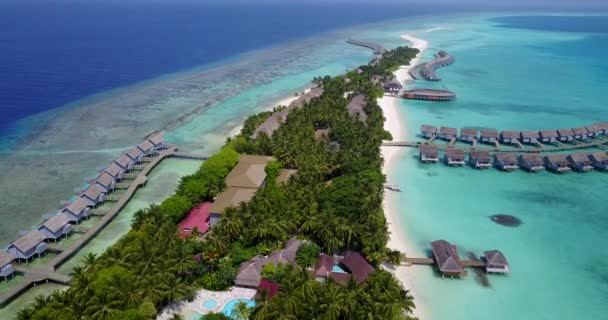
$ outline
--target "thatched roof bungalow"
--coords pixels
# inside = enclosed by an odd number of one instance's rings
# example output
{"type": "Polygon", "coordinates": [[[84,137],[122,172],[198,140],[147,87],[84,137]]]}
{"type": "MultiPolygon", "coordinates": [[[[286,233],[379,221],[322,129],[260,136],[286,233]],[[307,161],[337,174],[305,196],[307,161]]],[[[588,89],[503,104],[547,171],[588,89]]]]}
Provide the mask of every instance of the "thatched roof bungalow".
{"type": "Polygon", "coordinates": [[[95,207],[104,202],[106,197],[106,194],[104,190],[96,184],[92,184],[79,196],[83,199],[87,201],[88,206],[93,207],[95,207]]]}
{"type": "Polygon", "coordinates": [[[213,226],[217,223],[226,209],[232,207],[238,207],[242,203],[246,203],[250,201],[255,195],[257,189],[249,188],[231,188],[229,187],[217,196],[209,210],[210,216],[210,225],[213,226]]]}
{"type": "Polygon", "coordinates": [[[573,133],[574,135],[574,139],[579,140],[584,140],[588,138],[589,136],[589,131],[584,127],[579,127],[577,128],[572,128],[573,133]]]}
{"type": "Polygon", "coordinates": [[[421,128],[421,135],[425,138],[432,138],[436,136],[438,132],[438,128],[434,126],[428,125],[426,125],[422,124],[420,130],[421,128]]]}
{"type": "Polygon", "coordinates": [[[463,267],[457,254],[455,247],[451,244],[445,240],[432,241],[431,245],[434,257],[439,270],[442,275],[456,276],[461,277],[467,274],[463,267]]]}
{"type": "Polygon", "coordinates": [[[123,171],[127,171],[131,170],[135,162],[128,156],[128,155],[124,154],[116,160],[115,161],[115,162],[118,166],[122,168],[123,171]]]}
{"type": "Polygon", "coordinates": [[[589,125],[585,127],[587,130],[589,138],[590,137],[596,137],[603,134],[604,130],[602,128],[599,124],[592,124],[594,125],[589,125]]]}
{"type": "Polygon", "coordinates": [[[463,149],[451,148],[445,149],[444,156],[445,163],[451,166],[461,166],[465,164],[465,153],[463,149]]]}
{"type": "Polygon", "coordinates": [[[115,181],[119,181],[122,179],[125,169],[121,168],[118,164],[114,163],[110,164],[106,169],[105,167],[104,172],[108,173],[109,175],[113,177],[115,181]]]}
{"type": "Polygon", "coordinates": [[[574,133],[571,128],[567,128],[565,129],[561,129],[557,130],[558,136],[558,140],[562,142],[566,142],[573,141],[574,139],[574,133]]]}
{"type": "Polygon", "coordinates": [[[556,130],[543,130],[539,132],[540,134],[540,141],[543,143],[552,143],[556,142],[558,138],[558,134],[556,130]]]}
{"type": "Polygon", "coordinates": [[[537,143],[540,138],[539,132],[537,131],[522,131],[520,134],[520,138],[522,143],[529,144],[537,143]]]}
{"type": "Polygon", "coordinates": [[[152,144],[154,149],[157,150],[166,148],[166,143],[164,137],[160,134],[157,133],[150,137],[147,141],[148,141],[152,144]]]}
{"type": "Polygon", "coordinates": [[[61,212],[66,214],[70,217],[70,221],[77,223],[84,218],[89,216],[90,212],[89,203],[88,201],[80,197],[73,201],[64,208],[61,212]]]}
{"type": "Polygon", "coordinates": [[[344,257],[340,260],[339,264],[344,267],[347,272],[359,283],[366,281],[369,275],[375,271],[375,270],[360,253],[356,252],[347,252],[344,257]]]}
{"type": "Polygon", "coordinates": [[[97,186],[99,186],[106,194],[111,192],[115,189],[116,183],[116,182],[113,176],[112,176],[108,173],[104,171],[97,178],[94,182],[97,186]]]}
{"type": "Polygon", "coordinates": [[[439,130],[439,132],[438,137],[445,140],[449,141],[452,139],[457,137],[457,130],[456,128],[446,127],[441,127],[439,130]]]}
{"type": "Polygon", "coordinates": [[[478,136],[478,130],[474,128],[462,128],[460,132],[460,139],[461,141],[470,142],[476,141],[478,136]]]}
{"type": "Polygon", "coordinates": [[[501,143],[508,144],[515,144],[518,140],[521,134],[517,131],[513,131],[507,130],[506,131],[502,131],[500,134],[501,143]]]}
{"type": "Polygon", "coordinates": [[[147,140],[137,145],[137,147],[144,155],[148,155],[150,153],[154,150],[154,145],[148,140],[147,140]]]}

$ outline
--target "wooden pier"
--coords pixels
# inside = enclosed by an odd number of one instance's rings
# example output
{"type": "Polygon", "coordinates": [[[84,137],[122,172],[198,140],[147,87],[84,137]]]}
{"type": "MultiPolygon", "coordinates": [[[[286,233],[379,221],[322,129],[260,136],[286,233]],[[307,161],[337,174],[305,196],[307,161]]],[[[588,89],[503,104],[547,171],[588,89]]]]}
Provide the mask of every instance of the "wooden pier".
{"type": "Polygon", "coordinates": [[[345,42],[351,44],[364,47],[373,50],[374,54],[376,54],[380,55],[385,53],[386,49],[381,45],[373,42],[356,40],[354,39],[349,39],[345,42]]]}
{"type": "Polygon", "coordinates": [[[205,160],[209,159],[209,156],[193,154],[183,153],[175,152],[177,153],[172,154],[171,157],[176,158],[186,159],[201,160],[205,160]]]}
{"type": "Polygon", "coordinates": [[[416,89],[412,90],[407,90],[403,91],[402,98],[412,100],[434,101],[439,102],[447,102],[452,101],[456,99],[456,94],[453,92],[445,90],[425,89],[416,89]]]}
{"type": "Polygon", "coordinates": [[[435,71],[440,68],[453,64],[455,62],[455,58],[446,52],[442,50],[435,55],[435,59],[424,64],[418,69],[422,78],[428,81],[439,81],[442,79],[436,75],[435,71]]]}

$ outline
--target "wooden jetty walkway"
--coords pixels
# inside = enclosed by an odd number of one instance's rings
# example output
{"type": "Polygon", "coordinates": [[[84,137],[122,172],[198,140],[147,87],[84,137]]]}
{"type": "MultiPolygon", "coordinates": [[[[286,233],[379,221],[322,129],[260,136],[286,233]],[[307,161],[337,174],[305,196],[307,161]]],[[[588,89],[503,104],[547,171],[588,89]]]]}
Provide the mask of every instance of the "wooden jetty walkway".
{"type": "Polygon", "coordinates": [[[353,39],[349,39],[345,42],[351,44],[368,48],[372,50],[376,54],[384,54],[387,50],[381,45],[373,42],[363,41],[353,39]]]}
{"type": "Polygon", "coordinates": [[[24,278],[14,287],[7,291],[0,294],[0,307],[4,307],[31,287],[41,283],[46,283],[51,282],[63,285],[68,285],[72,277],[57,273],[48,268],[41,268],[31,269],[20,266],[15,266],[15,270],[16,272],[24,275],[24,278]]]}
{"type": "Polygon", "coordinates": [[[435,71],[440,68],[453,64],[455,62],[455,58],[446,52],[442,50],[435,55],[435,59],[424,64],[419,70],[421,75],[425,80],[430,81],[439,81],[442,79],[436,75],[435,71]]]}
{"type": "Polygon", "coordinates": [[[209,159],[209,156],[193,154],[183,153],[176,152],[171,155],[171,157],[176,158],[186,159],[201,160],[205,160],[209,159]]]}

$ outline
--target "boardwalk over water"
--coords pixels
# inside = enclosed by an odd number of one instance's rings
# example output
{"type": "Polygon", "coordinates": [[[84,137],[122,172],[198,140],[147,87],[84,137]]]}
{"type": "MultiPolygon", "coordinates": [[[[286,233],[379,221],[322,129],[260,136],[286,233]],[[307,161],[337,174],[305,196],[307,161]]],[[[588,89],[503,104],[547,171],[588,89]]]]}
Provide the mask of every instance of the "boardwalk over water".
{"type": "MultiPolygon", "coordinates": [[[[548,153],[581,149],[587,149],[597,147],[608,146],[608,139],[599,139],[586,142],[577,142],[570,144],[557,143],[557,145],[548,146],[546,145],[541,145],[544,147],[529,147],[527,148],[520,144],[523,147],[515,148],[511,146],[505,147],[499,144],[493,146],[489,145],[479,144],[464,146],[459,145],[457,148],[462,149],[466,152],[478,150],[493,152],[524,153],[548,153]]],[[[391,147],[405,147],[418,148],[422,145],[432,145],[437,147],[441,151],[454,148],[454,144],[441,144],[433,143],[433,141],[398,141],[394,142],[386,142],[382,144],[382,146],[391,147]]]]}
{"type": "Polygon", "coordinates": [[[387,50],[381,45],[373,42],[363,41],[353,39],[349,39],[348,38],[347,43],[351,44],[368,48],[374,51],[375,54],[384,54],[387,50]]]}

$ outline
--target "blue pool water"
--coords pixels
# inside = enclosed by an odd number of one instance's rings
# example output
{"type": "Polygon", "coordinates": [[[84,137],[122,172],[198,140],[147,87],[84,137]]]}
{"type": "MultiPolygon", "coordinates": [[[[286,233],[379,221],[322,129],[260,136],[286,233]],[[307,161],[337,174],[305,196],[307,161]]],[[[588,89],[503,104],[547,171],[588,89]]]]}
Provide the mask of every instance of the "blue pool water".
{"type": "Polygon", "coordinates": [[[218,303],[217,301],[212,299],[207,299],[209,300],[205,300],[202,304],[202,307],[206,309],[212,309],[216,307],[218,303]]]}
{"type": "Polygon", "coordinates": [[[228,302],[220,312],[227,316],[232,318],[232,312],[236,306],[239,302],[246,302],[248,307],[253,308],[251,307],[255,307],[255,301],[254,301],[250,299],[235,299],[228,302]]]}
{"type": "Polygon", "coordinates": [[[345,273],[345,272],[340,266],[336,265],[334,265],[332,269],[332,272],[341,273],[345,273]]]}

